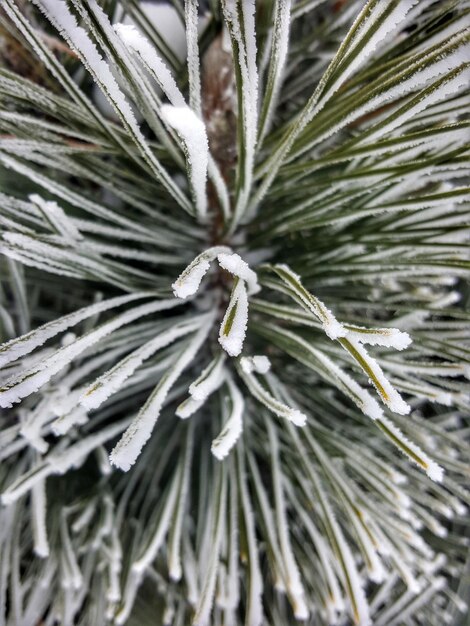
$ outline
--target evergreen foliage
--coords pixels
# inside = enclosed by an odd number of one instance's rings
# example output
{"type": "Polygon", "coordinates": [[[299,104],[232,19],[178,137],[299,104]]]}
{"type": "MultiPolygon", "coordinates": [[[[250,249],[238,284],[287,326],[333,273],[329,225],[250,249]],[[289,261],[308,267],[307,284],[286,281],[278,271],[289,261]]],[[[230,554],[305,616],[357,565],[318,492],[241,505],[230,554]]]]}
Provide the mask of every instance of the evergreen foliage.
{"type": "Polygon", "coordinates": [[[0,0],[0,390],[0,626],[215,625],[406,626],[455,625],[466,611],[470,574],[468,554],[470,351],[466,280],[469,270],[469,2],[456,0],[212,0],[173,0],[171,9],[136,0],[0,0]],[[158,11],[170,12],[179,26],[170,31],[159,26],[158,11]],[[184,32],[186,56],[182,59],[171,38],[184,32]]]}

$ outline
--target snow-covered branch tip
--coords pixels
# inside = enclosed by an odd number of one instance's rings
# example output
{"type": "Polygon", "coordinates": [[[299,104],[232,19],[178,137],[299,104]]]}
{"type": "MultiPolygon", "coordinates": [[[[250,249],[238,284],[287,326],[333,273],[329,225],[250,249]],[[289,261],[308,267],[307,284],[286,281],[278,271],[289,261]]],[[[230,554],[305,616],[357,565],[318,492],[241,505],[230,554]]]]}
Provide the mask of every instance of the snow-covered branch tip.
{"type": "Polygon", "coordinates": [[[204,220],[207,214],[207,206],[206,185],[209,155],[208,139],[204,122],[186,105],[182,106],[162,105],[160,114],[165,123],[176,131],[182,140],[187,160],[189,179],[192,187],[197,213],[201,220],[204,220]]]}
{"type": "Polygon", "coordinates": [[[202,280],[210,268],[212,263],[216,258],[221,268],[233,275],[235,279],[228,307],[221,324],[219,335],[219,342],[223,349],[232,357],[239,356],[242,351],[245,337],[248,319],[248,296],[258,293],[262,289],[259,285],[257,275],[241,257],[226,246],[216,246],[206,250],[195,258],[185,269],[172,285],[175,297],[185,299],[195,294],[198,290],[202,280]]]}
{"type": "Polygon", "coordinates": [[[339,322],[331,311],[317,298],[304,287],[299,276],[292,271],[287,265],[279,264],[264,267],[274,272],[281,280],[283,284],[280,290],[286,293],[302,308],[319,321],[325,333],[330,339],[338,341],[341,345],[368,377],[376,389],[383,403],[389,407],[391,411],[404,416],[409,413],[411,409],[398,392],[389,382],[377,361],[369,355],[363,344],[376,345],[402,350],[411,344],[411,337],[406,333],[394,328],[382,329],[369,329],[358,326],[348,326],[339,322]]]}

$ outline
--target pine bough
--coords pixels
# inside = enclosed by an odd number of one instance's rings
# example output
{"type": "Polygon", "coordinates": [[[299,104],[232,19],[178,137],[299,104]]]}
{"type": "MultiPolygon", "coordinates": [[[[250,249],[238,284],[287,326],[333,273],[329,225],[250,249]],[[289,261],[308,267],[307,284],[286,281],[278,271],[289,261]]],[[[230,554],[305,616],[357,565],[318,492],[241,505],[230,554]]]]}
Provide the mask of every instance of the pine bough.
{"type": "Polygon", "coordinates": [[[380,626],[457,623],[468,595],[468,507],[469,315],[460,304],[469,267],[467,119],[465,109],[469,76],[469,3],[446,0],[290,1],[222,0],[204,13],[195,0],[160,9],[132,1],[35,0],[30,4],[6,0],[1,4],[0,133],[0,380],[1,432],[0,625],[182,624],[290,624],[380,626]],[[187,62],[181,62],[159,24],[158,10],[171,11],[185,23],[187,62]],[[98,106],[97,89],[110,105],[98,106]]]}

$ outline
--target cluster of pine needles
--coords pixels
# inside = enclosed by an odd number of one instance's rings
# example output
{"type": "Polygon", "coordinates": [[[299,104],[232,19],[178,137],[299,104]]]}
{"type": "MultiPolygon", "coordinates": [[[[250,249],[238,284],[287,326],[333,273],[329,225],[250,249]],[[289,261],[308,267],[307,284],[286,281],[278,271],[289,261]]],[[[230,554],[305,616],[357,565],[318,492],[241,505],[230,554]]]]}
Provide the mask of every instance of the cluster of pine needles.
{"type": "Polygon", "coordinates": [[[469,157],[470,3],[462,0],[174,0],[165,6],[136,0],[0,0],[0,626],[100,626],[109,625],[282,626],[299,622],[313,626],[454,626],[464,619],[470,586],[469,519],[470,314],[468,310],[469,241],[469,157]],[[171,43],[177,32],[183,32],[183,56],[171,43]],[[174,30],[159,26],[164,12],[176,23],[174,30]]]}

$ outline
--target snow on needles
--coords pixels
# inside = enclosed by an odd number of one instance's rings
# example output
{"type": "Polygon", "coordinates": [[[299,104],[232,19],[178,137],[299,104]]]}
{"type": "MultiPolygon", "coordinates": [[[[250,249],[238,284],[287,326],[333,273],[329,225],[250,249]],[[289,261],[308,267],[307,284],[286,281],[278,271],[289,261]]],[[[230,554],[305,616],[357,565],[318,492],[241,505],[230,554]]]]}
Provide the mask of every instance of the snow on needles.
{"type": "Polygon", "coordinates": [[[40,346],[44,344],[47,340],[89,318],[120,306],[145,297],[149,297],[149,294],[141,293],[137,293],[113,298],[85,307],[63,317],[59,318],[8,342],[0,346],[0,367],[3,367],[9,363],[31,352],[40,346]]]}
{"type": "Polygon", "coordinates": [[[144,36],[139,32],[135,26],[119,23],[113,27],[119,37],[128,48],[138,54],[147,68],[158,83],[162,90],[173,106],[178,107],[184,107],[186,104],[183,96],[175,81],[175,80],[169,69],[160,57],[156,50],[144,36]]]}
{"type": "Polygon", "coordinates": [[[243,280],[238,279],[232,292],[231,298],[220,328],[219,337],[219,343],[228,354],[233,357],[237,356],[241,353],[246,333],[248,318],[248,297],[246,288],[243,280]]]}
{"type": "Polygon", "coordinates": [[[217,256],[220,252],[230,252],[230,248],[223,246],[218,246],[209,248],[196,257],[183,271],[177,279],[172,285],[172,287],[175,297],[183,299],[195,294],[199,288],[202,279],[209,269],[211,263],[217,256]]]}
{"type": "Polygon", "coordinates": [[[204,400],[216,389],[220,386],[220,384],[224,377],[224,371],[223,369],[225,358],[223,354],[216,358],[205,368],[200,377],[191,384],[189,388],[189,392],[194,399],[198,401],[204,400]]]}
{"type": "Polygon", "coordinates": [[[243,426],[242,420],[244,408],[244,402],[242,394],[230,378],[227,381],[232,407],[231,413],[220,434],[212,441],[211,451],[218,460],[223,460],[227,455],[235,444],[241,434],[243,426]]]}
{"type": "Polygon", "coordinates": [[[135,462],[152,433],[154,427],[169,392],[184,370],[192,361],[206,339],[211,328],[213,315],[209,315],[199,330],[181,352],[175,363],[167,372],[157,385],[145,404],[131,423],[111,453],[109,462],[127,472],[135,462]]]}
{"type": "Polygon", "coordinates": [[[140,134],[136,120],[131,108],[112,73],[108,64],[101,56],[96,46],[83,28],[79,26],[75,17],[69,10],[66,3],[62,0],[35,0],[35,2],[46,15],[51,22],[71,45],[81,56],[84,63],[108,93],[114,103],[136,133],[140,134]]]}
{"type": "MultiPolygon", "coordinates": [[[[411,342],[409,335],[396,329],[373,329],[369,330],[358,326],[348,326],[339,322],[331,311],[317,298],[304,287],[299,277],[288,266],[279,264],[271,268],[288,288],[288,294],[305,310],[316,318],[321,324],[327,336],[333,340],[338,340],[342,346],[358,364],[374,385],[383,402],[393,411],[404,416],[410,412],[410,407],[393,387],[385,376],[378,362],[368,354],[362,344],[380,345],[401,350],[407,347],[411,342]]],[[[362,389],[361,409],[375,419],[379,414],[376,407],[368,400],[364,402],[364,394],[362,389]]],[[[346,386],[350,391],[354,388],[352,379],[343,373],[341,377],[342,382],[347,382],[346,386]]]]}
{"type": "Polygon", "coordinates": [[[196,293],[204,276],[210,268],[211,262],[217,258],[220,266],[235,277],[234,285],[227,310],[221,324],[219,336],[219,343],[230,356],[236,357],[241,353],[246,333],[248,318],[248,296],[258,292],[260,288],[256,274],[243,259],[229,248],[224,246],[217,246],[206,250],[195,258],[181,274],[172,286],[175,296],[184,299],[196,293]]]}
{"type": "Polygon", "coordinates": [[[158,83],[171,104],[161,106],[160,115],[166,124],[175,130],[183,141],[188,163],[189,175],[197,211],[200,218],[205,218],[207,211],[207,199],[205,191],[209,157],[209,151],[207,135],[205,125],[196,112],[186,104],[184,97],[177,85],[173,76],[153,46],[133,25],[117,24],[114,28],[119,37],[128,48],[139,56],[146,68],[158,83]]]}
{"type": "Polygon", "coordinates": [[[46,358],[8,379],[0,389],[0,406],[6,408],[35,392],[45,384],[55,375],[86,350],[116,330],[144,316],[174,307],[174,301],[168,300],[152,301],[152,302],[133,308],[105,323],[76,340],[69,345],[64,346],[46,358]]]}
{"type": "Polygon", "coordinates": [[[242,368],[245,373],[250,374],[254,372],[262,374],[266,374],[270,370],[271,364],[267,356],[260,355],[256,355],[251,357],[242,357],[240,360],[240,364],[242,368]]]}
{"type": "Polygon", "coordinates": [[[205,189],[206,185],[209,151],[207,135],[205,126],[202,120],[186,105],[182,106],[162,105],[160,112],[162,119],[179,134],[186,148],[190,179],[193,190],[196,206],[199,215],[203,218],[207,212],[207,198],[205,189]]]}
{"type": "MultiPolygon", "coordinates": [[[[340,323],[323,302],[310,293],[303,285],[300,278],[287,265],[276,265],[271,268],[278,276],[288,289],[287,293],[305,310],[320,322],[327,336],[333,340],[337,340],[367,375],[375,387],[382,400],[393,412],[403,415],[410,413],[410,407],[386,378],[379,364],[364,348],[364,344],[377,345],[402,350],[409,346],[411,339],[408,334],[394,328],[369,329],[358,326],[350,326],[340,323]]],[[[219,343],[230,356],[237,357],[242,353],[248,320],[248,296],[259,291],[257,275],[241,257],[226,247],[213,247],[200,254],[182,273],[172,287],[176,297],[184,298],[195,293],[199,287],[202,278],[208,270],[212,261],[217,258],[220,266],[234,276],[235,280],[230,300],[220,327],[219,336],[219,343]]],[[[374,399],[349,376],[328,359],[327,367],[342,388],[366,414],[375,420],[382,415],[381,410],[374,399]]],[[[241,364],[242,369],[247,375],[257,370],[260,374],[269,367],[269,361],[254,361],[263,357],[252,357],[251,360],[242,359],[241,364]]],[[[315,357],[321,361],[327,358],[320,352],[315,357]]]]}
{"type": "Polygon", "coordinates": [[[248,293],[250,295],[256,294],[261,290],[257,280],[257,276],[255,272],[249,268],[248,264],[236,253],[230,254],[224,253],[220,253],[217,258],[221,267],[229,272],[245,281],[247,283],[248,293]]]}

